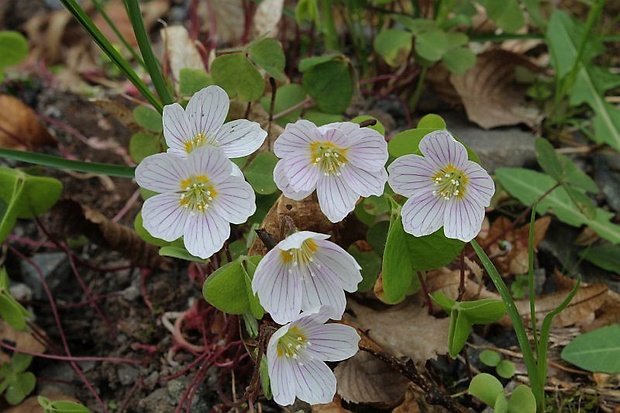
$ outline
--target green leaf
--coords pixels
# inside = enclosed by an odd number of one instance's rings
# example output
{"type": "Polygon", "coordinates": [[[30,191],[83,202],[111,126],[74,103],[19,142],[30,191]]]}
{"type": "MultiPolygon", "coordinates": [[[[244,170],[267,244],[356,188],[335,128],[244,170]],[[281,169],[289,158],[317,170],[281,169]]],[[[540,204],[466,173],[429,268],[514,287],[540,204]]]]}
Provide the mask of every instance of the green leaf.
{"type": "Polygon", "coordinates": [[[383,254],[386,245],[389,229],[391,225],[389,221],[379,221],[374,224],[370,226],[367,232],[366,237],[367,242],[369,243],[373,250],[379,254],[383,254]]]}
{"type": "Polygon", "coordinates": [[[309,23],[313,23],[317,26],[320,26],[319,12],[317,0],[299,0],[295,8],[295,19],[298,24],[302,25],[307,22],[309,23]]]}
{"type": "Polygon", "coordinates": [[[302,59],[299,64],[299,71],[303,73],[304,72],[313,67],[327,62],[336,61],[343,61],[344,57],[340,55],[336,54],[330,54],[332,55],[315,56],[307,58],[302,59]]]}
{"type": "Polygon", "coordinates": [[[221,267],[209,276],[206,280],[203,286],[203,295],[206,301],[223,312],[230,314],[242,314],[251,311],[249,299],[246,293],[246,279],[247,275],[240,258],[221,267]]]}
{"type": "Polygon", "coordinates": [[[412,48],[412,41],[413,37],[412,33],[406,31],[394,29],[387,29],[382,31],[375,37],[373,45],[376,52],[385,60],[388,65],[395,67],[403,65],[407,60],[412,48]]]}
{"type": "Polygon", "coordinates": [[[157,133],[161,133],[163,129],[162,119],[162,115],[158,112],[152,108],[145,106],[141,105],[136,107],[133,111],[133,116],[136,122],[141,126],[147,130],[153,132],[157,133]]]}
{"type": "Polygon", "coordinates": [[[566,156],[562,154],[557,154],[559,160],[563,169],[566,183],[578,188],[580,188],[592,193],[598,193],[599,189],[596,183],[566,156]]]}
{"type": "Polygon", "coordinates": [[[210,75],[205,72],[204,70],[187,68],[182,68],[180,71],[180,80],[179,78],[180,92],[181,94],[187,96],[192,95],[204,88],[214,83],[210,75]]]}
{"type": "Polygon", "coordinates": [[[374,251],[360,251],[354,243],[348,249],[349,252],[362,268],[361,270],[362,280],[358,285],[357,291],[362,292],[371,290],[375,284],[381,270],[381,256],[374,251]]]}
{"type": "MultiPolygon", "coordinates": [[[[608,221],[615,215],[600,208],[596,208],[596,219],[588,219],[573,203],[570,197],[564,188],[560,187],[553,191],[538,203],[536,210],[539,214],[543,214],[550,210],[562,221],[573,226],[587,225],[602,237],[613,243],[620,243],[620,226],[608,221]]],[[[552,177],[542,173],[522,168],[497,168],[496,177],[507,191],[525,205],[531,205],[556,184],[552,177]]]]}
{"type": "Polygon", "coordinates": [[[374,130],[378,132],[382,135],[384,136],[385,134],[385,128],[381,122],[379,120],[372,116],[366,115],[360,115],[350,120],[350,122],[361,124],[363,122],[369,120],[374,120],[376,121],[375,125],[370,126],[366,126],[369,128],[374,130]]]}
{"type": "Polygon", "coordinates": [[[502,360],[497,364],[496,369],[498,375],[503,378],[508,379],[514,376],[516,368],[514,363],[508,360],[502,360]]]}
{"type": "Polygon", "coordinates": [[[538,137],[540,138],[536,138],[535,145],[537,161],[541,167],[547,174],[560,183],[564,181],[564,170],[553,146],[548,140],[538,137]]]}
{"type": "Polygon", "coordinates": [[[194,256],[187,251],[184,247],[173,245],[168,245],[160,248],[159,253],[162,256],[164,256],[181,259],[188,261],[192,261],[200,263],[206,263],[210,260],[204,259],[194,256]]]}
{"type": "Polygon", "coordinates": [[[449,38],[444,30],[438,29],[433,29],[416,35],[415,42],[415,49],[416,53],[428,61],[435,62],[441,59],[446,51],[450,48],[449,38]]]}
{"type": "Polygon", "coordinates": [[[616,374],[620,373],[620,342],[617,337],[620,337],[620,325],[616,324],[600,328],[577,337],[562,350],[561,357],[565,360],[585,370],[593,372],[600,372],[610,374],[616,374]]]}
{"type": "Polygon", "coordinates": [[[272,38],[263,38],[251,43],[248,48],[248,54],[250,59],[256,64],[264,69],[269,74],[279,81],[285,81],[286,79],[284,72],[286,60],[281,44],[276,40],[272,38]]]}
{"type": "Polygon", "coordinates": [[[249,102],[257,100],[261,97],[265,88],[265,83],[261,75],[253,64],[248,59],[245,54],[239,53],[218,56],[213,62],[211,68],[211,72],[214,82],[226,90],[230,97],[238,97],[242,101],[249,102]]]}
{"type": "MultiPolygon", "coordinates": [[[[306,93],[301,85],[291,83],[278,87],[274,105],[274,114],[277,114],[286,110],[302,102],[306,97],[306,93]]],[[[277,119],[276,122],[282,126],[294,122],[299,119],[302,109],[300,108],[294,111],[277,119]]],[[[265,97],[261,99],[261,104],[266,111],[270,110],[271,97],[265,97]]]]}
{"type": "Polygon", "coordinates": [[[134,220],[134,228],[136,232],[142,239],[150,244],[160,247],[167,246],[172,243],[158,238],[153,237],[144,227],[143,224],[142,211],[139,211],[134,220]]]}
{"type": "Polygon", "coordinates": [[[415,19],[404,15],[393,15],[392,18],[399,23],[416,35],[428,31],[435,30],[437,27],[435,20],[419,18],[415,19]]]}
{"type": "Polygon", "coordinates": [[[479,299],[481,300],[456,302],[455,308],[466,315],[472,324],[487,324],[492,323],[500,319],[506,312],[505,302],[494,299],[479,299]]]}
{"type": "Polygon", "coordinates": [[[257,295],[253,293],[252,286],[252,281],[257,267],[262,257],[257,255],[258,256],[245,257],[244,262],[245,266],[244,270],[246,271],[245,277],[246,283],[246,291],[248,298],[251,314],[257,319],[262,319],[265,313],[265,311],[261,304],[259,299],[257,295]]]}
{"type": "Polygon", "coordinates": [[[450,312],[450,323],[448,341],[448,346],[450,357],[456,358],[465,345],[470,334],[472,325],[466,314],[455,309],[450,312]]]}
{"type": "MultiPolygon", "coordinates": [[[[9,295],[5,295],[0,295],[0,317],[6,321],[10,326],[17,330],[23,330],[26,326],[26,321],[23,307],[9,295]]],[[[8,292],[4,293],[8,294],[8,292]]],[[[28,313],[25,314],[29,315],[28,313]]]]}
{"type": "Polygon", "coordinates": [[[81,404],[69,401],[52,401],[42,396],[37,397],[39,403],[44,409],[44,413],[90,413],[90,410],[85,406],[81,404]]]}
{"type": "Polygon", "coordinates": [[[27,395],[33,391],[36,384],[36,378],[33,373],[27,372],[20,374],[16,376],[14,381],[10,384],[6,390],[5,395],[5,399],[9,404],[14,405],[21,403],[25,399],[27,395]]]}
{"type": "Polygon", "coordinates": [[[11,359],[12,371],[16,373],[20,373],[25,371],[30,365],[32,361],[33,356],[27,354],[19,353],[15,353],[11,359]]]}
{"type": "Polygon", "coordinates": [[[161,152],[161,145],[160,143],[161,139],[159,135],[154,135],[150,133],[143,132],[139,132],[131,135],[129,146],[129,154],[134,162],[139,163],[148,156],[161,152]]]}
{"type": "Polygon", "coordinates": [[[507,409],[508,413],[536,413],[536,400],[531,390],[528,386],[522,384],[517,386],[513,392],[508,403],[508,407],[507,409]]]}
{"type": "Polygon", "coordinates": [[[0,167],[0,197],[8,204],[14,203],[14,207],[18,218],[31,218],[47,211],[55,204],[60,197],[62,190],[62,183],[58,180],[53,178],[31,175],[17,170],[0,167]],[[14,188],[13,192],[10,188],[14,188]]]}
{"type": "Polygon", "coordinates": [[[455,47],[457,48],[452,48],[446,51],[442,58],[443,65],[451,72],[457,74],[462,74],[466,72],[470,69],[475,66],[476,60],[476,56],[474,52],[467,47],[455,47]]]}
{"type": "Polygon", "coordinates": [[[270,384],[270,380],[268,370],[268,365],[266,357],[262,357],[259,369],[260,373],[261,385],[264,395],[268,400],[272,400],[272,394],[270,384]]]}
{"type": "Polygon", "coordinates": [[[486,365],[491,367],[495,367],[496,366],[500,363],[501,359],[501,355],[497,352],[492,350],[486,349],[481,352],[479,357],[481,362],[486,365]]]}
{"type": "Polygon", "coordinates": [[[525,25],[525,19],[517,0],[488,0],[480,2],[485,7],[488,15],[498,26],[498,27],[509,33],[513,33],[525,25]]]}
{"type": "Polygon", "coordinates": [[[407,290],[412,283],[414,275],[414,270],[411,262],[406,240],[406,235],[402,227],[402,223],[400,215],[391,221],[383,255],[383,271],[382,273],[385,298],[388,303],[396,303],[402,301],[405,297],[407,290]]]}
{"type": "Polygon", "coordinates": [[[362,207],[365,212],[373,216],[383,215],[390,212],[390,205],[387,199],[383,196],[378,197],[373,195],[366,198],[361,202],[362,207]]]}
{"type": "Polygon", "coordinates": [[[490,406],[494,406],[497,398],[501,394],[503,395],[504,390],[502,385],[498,379],[487,373],[480,373],[473,378],[467,392],[490,406]]]}
{"type": "Polygon", "coordinates": [[[265,195],[275,193],[278,189],[273,179],[273,171],[278,160],[278,159],[273,153],[265,151],[258,154],[252,161],[245,171],[245,177],[255,191],[261,195],[265,195]]]}
{"type": "Polygon", "coordinates": [[[464,247],[465,243],[459,240],[446,238],[442,228],[432,234],[420,237],[416,237],[406,233],[406,240],[412,267],[415,271],[426,271],[440,268],[452,262],[458,255],[464,247]]]}
{"type": "Polygon", "coordinates": [[[0,50],[2,51],[0,54],[0,71],[6,67],[20,64],[28,55],[28,40],[22,35],[15,31],[0,31],[0,50]]]}
{"type": "Polygon", "coordinates": [[[314,109],[310,109],[304,114],[304,119],[308,120],[314,123],[315,125],[320,126],[331,123],[344,121],[342,114],[328,114],[314,109]]]}
{"type": "Polygon", "coordinates": [[[439,305],[443,309],[448,313],[450,313],[457,302],[440,291],[436,291],[431,294],[431,298],[435,304],[439,305]]]}
{"type": "Polygon", "coordinates": [[[340,60],[335,60],[313,66],[304,72],[302,82],[304,88],[307,92],[316,102],[319,109],[324,112],[329,113],[341,113],[345,111],[349,105],[353,94],[354,84],[350,66],[348,62],[340,60]]]}
{"type": "Polygon", "coordinates": [[[591,219],[596,219],[596,207],[593,201],[586,194],[567,185],[564,185],[563,188],[566,192],[570,198],[573,203],[586,218],[591,219]]]}
{"type": "Polygon", "coordinates": [[[440,130],[444,130],[448,128],[444,120],[441,116],[434,114],[427,114],[418,121],[417,128],[420,129],[430,129],[431,131],[440,130]]]}
{"type": "Polygon", "coordinates": [[[397,158],[404,155],[413,154],[418,152],[418,146],[423,137],[430,133],[440,129],[438,128],[415,128],[417,129],[412,129],[401,132],[393,136],[388,143],[388,151],[391,156],[397,158]]]}
{"type": "Polygon", "coordinates": [[[608,245],[604,246],[596,246],[583,250],[579,254],[579,256],[596,265],[606,270],[620,274],[620,246],[616,245],[608,245]]]}
{"type": "Polygon", "coordinates": [[[494,413],[507,413],[508,411],[508,403],[506,397],[504,393],[500,393],[497,397],[493,406],[493,409],[494,413]]]}

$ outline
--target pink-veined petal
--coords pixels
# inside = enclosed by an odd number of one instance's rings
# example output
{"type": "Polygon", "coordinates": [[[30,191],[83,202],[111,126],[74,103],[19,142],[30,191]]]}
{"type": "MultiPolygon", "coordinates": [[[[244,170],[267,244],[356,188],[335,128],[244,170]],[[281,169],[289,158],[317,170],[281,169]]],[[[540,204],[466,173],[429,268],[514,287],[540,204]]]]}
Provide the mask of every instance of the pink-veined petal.
{"type": "Polygon", "coordinates": [[[314,258],[314,262],[321,267],[321,273],[328,274],[337,286],[349,292],[353,292],[357,290],[358,284],[363,280],[360,272],[361,268],[355,259],[347,252],[335,243],[325,240],[317,240],[316,242],[319,247],[314,258]]]}
{"type": "Polygon", "coordinates": [[[199,212],[189,216],[186,223],[186,227],[184,231],[184,245],[190,254],[204,259],[208,258],[221,249],[224,243],[228,238],[230,234],[230,226],[228,222],[213,211],[208,210],[204,212],[199,212]]]}
{"type": "Polygon", "coordinates": [[[186,161],[173,154],[167,153],[161,153],[146,157],[137,167],[135,174],[138,185],[146,189],[157,192],[171,192],[181,190],[181,181],[188,178],[190,174],[186,161]]]}
{"type": "Polygon", "coordinates": [[[383,194],[385,185],[388,178],[387,172],[383,169],[373,172],[368,172],[368,171],[353,165],[348,165],[341,169],[342,177],[344,181],[354,192],[364,197],[374,195],[378,196],[383,194]]]}
{"type": "Polygon", "coordinates": [[[354,133],[360,129],[359,124],[352,122],[335,122],[327,124],[318,127],[319,131],[322,133],[330,129],[337,129],[347,135],[354,133]]]}
{"type": "Polygon", "coordinates": [[[489,174],[478,164],[472,161],[467,161],[466,165],[463,171],[467,177],[468,181],[465,194],[466,198],[474,200],[478,204],[483,207],[489,206],[492,197],[495,192],[495,186],[493,181],[489,174]]]}
{"type": "Polygon", "coordinates": [[[173,241],[179,238],[184,234],[184,230],[189,214],[189,212],[180,205],[180,195],[173,193],[164,193],[148,198],[144,203],[142,209],[143,227],[153,236],[168,241],[173,241]]]}
{"type": "Polygon", "coordinates": [[[431,193],[427,192],[417,196],[413,197],[407,200],[403,206],[401,212],[403,227],[406,232],[418,237],[431,234],[438,230],[444,223],[444,213],[447,202],[431,193]]]}
{"type": "Polygon", "coordinates": [[[272,393],[276,403],[282,406],[290,405],[294,403],[296,394],[292,378],[294,372],[292,369],[291,360],[283,358],[277,356],[277,338],[274,340],[275,333],[269,342],[267,358],[268,364],[268,371],[272,393]]]}
{"type": "Polygon", "coordinates": [[[420,141],[419,148],[421,152],[429,162],[440,168],[452,165],[461,170],[468,158],[466,148],[459,142],[455,140],[449,132],[442,130],[429,133],[420,141]]]}
{"type": "Polygon", "coordinates": [[[273,172],[274,180],[277,186],[282,192],[285,196],[289,198],[294,200],[299,201],[305,198],[311,194],[314,190],[314,188],[306,191],[296,191],[291,187],[289,182],[285,174],[283,168],[283,164],[280,160],[276,165],[273,172]]]}
{"type": "Polygon", "coordinates": [[[325,129],[321,134],[319,138],[320,141],[333,143],[336,147],[341,148],[345,148],[349,147],[350,143],[350,138],[346,135],[339,129],[325,129]]]}
{"type": "Polygon", "coordinates": [[[212,206],[217,213],[226,220],[234,224],[240,224],[245,222],[256,210],[255,193],[251,186],[241,178],[231,175],[224,181],[213,186],[217,192],[212,206]]]}
{"type": "Polygon", "coordinates": [[[278,248],[274,248],[266,254],[260,262],[256,269],[252,283],[253,291],[258,295],[260,303],[278,324],[284,324],[295,318],[299,313],[301,309],[301,287],[299,284],[300,280],[296,278],[294,273],[288,271],[288,267],[284,265],[280,256],[281,252],[278,248]]]}
{"type": "Polygon", "coordinates": [[[201,90],[192,96],[186,108],[186,111],[191,129],[191,139],[201,134],[208,138],[214,135],[220,127],[224,124],[229,108],[230,102],[227,94],[220,86],[212,85],[201,90]]]}
{"type": "Polygon", "coordinates": [[[331,236],[310,231],[297,231],[288,236],[275,247],[281,250],[288,250],[294,248],[300,248],[304,242],[309,239],[318,240],[320,241],[328,239],[331,236]]]}
{"type": "Polygon", "coordinates": [[[294,381],[298,398],[310,404],[322,404],[331,402],[336,392],[336,379],[332,371],[324,362],[318,361],[314,361],[301,365],[294,362],[290,363],[292,367],[294,381]]]}
{"type": "Polygon", "coordinates": [[[280,160],[282,170],[286,177],[292,190],[298,192],[314,190],[321,174],[319,169],[315,164],[310,164],[310,157],[305,154],[301,153],[280,160]]]}
{"type": "Polygon", "coordinates": [[[349,145],[346,155],[349,162],[356,166],[371,172],[375,172],[383,169],[388,159],[388,154],[387,143],[382,135],[373,129],[364,127],[365,128],[359,128],[352,134],[347,135],[351,142],[349,145]]]}
{"type": "Polygon", "coordinates": [[[173,153],[186,154],[185,143],[191,141],[194,137],[187,113],[185,111],[177,102],[169,105],[164,106],[162,118],[163,120],[163,132],[166,143],[169,147],[168,151],[173,153]]]}
{"type": "Polygon", "coordinates": [[[358,345],[360,338],[354,328],[345,325],[334,323],[328,324],[320,324],[306,327],[304,331],[308,336],[308,340],[312,344],[305,349],[313,358],[325,361],[340,361],[351,357],[359,351],[358,345]]]}
{"type": "Polygon", "coordinates": [[[233,169],[231,161],[225,157],[224,153],[219,149],[210,145],[206,145],[193,150],[188,157],[188,165],[191,172],[196,175],[205,175],[211,181],[215,183],[221,182],[227,179],[232,173],[233,169]]]}
{"type": "Polygon", "coordinates": [[[468,202],[466,198],[461,200],[453,199],[446,208],[445,214],[444,231],[445,236],[449,238],[458,239],[465,242],[471,241],[480,231],[485,214],[484,208],[473,202],[468,202]]]}
{"type": "Polygon", "coordinates": [[[263,143],[268,133],[263,130],[257,122],[252,122],[245,119],[239,119],[224,124],[217,132],[215,138],[217,145],[225,154],[229,158],[235,158],[249,155],[256,151],[263,143]]]}
{"type": "Polygon", "coordinates": [[[242,171],[239,166],[238,166],[233,162],[231,161],[232,168],[231,175],[234,176],[244,179],[245,179],[244,175],[242,171]]]}
{"type": "Polygon", "coordinates": [[[405,155],[398,158],[388,166],[389,177],[388,182],[390,186],[396,193],[409,197],[420,191],[428,192],[432,192],[434,188],[434,182],[432,176],[440,170],[434,168],[425,158],[418,155],[405,155]]]}
{"type": "Polygon", "coordinates": [[[320,208],[327,218],[333,223],[342,221],[354,208],[359,196],[346,185],[341,177],[336,175],[324,175],[319,178],[317,185],[317,194],[320,208]]]}
{"type": "Polygon", "coordinates": [[[285,130],[276,140],[274,144],[274,152],[279,158],[283,158],[289,155],[297,153],[301,151],[307,151],[310,157],[310,145],[319,139],[320,133],[317,128],[312,122],[305,120],[298,120],[297,122],[287,124],[285,130]]]}
{"type": "Polygon", "coordinates": [[[324,276],[317,267],[310,263],[306,269],[307,272],[303,279],[302,284],[303,291],[302,296],[302,310],[309,309],[320,306],[327,306],[329,309],[330,318],[335,319],[341,319],[346,307],[346,299],[344,291],[336,286],[330,277],[324,276]],[[314,269],[311,275],[308,269],[314,269]]]}

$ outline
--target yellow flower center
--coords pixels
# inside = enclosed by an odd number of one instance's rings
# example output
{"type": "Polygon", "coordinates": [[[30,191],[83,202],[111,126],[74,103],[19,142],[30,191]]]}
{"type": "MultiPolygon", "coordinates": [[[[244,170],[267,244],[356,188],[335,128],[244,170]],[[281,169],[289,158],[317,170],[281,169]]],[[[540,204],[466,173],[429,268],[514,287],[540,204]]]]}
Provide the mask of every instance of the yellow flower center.
{"type": "Polygon", "coordinates": [[[311,159],[313,165],[320,167],[324,175],[340,175],[340,169],[344,167],[348,162],[346,157],[347,149],[345,148],[340,148],[330,142],[314,142],[310,145],[311,159]]]}
{"type": "Polygon", "coordinates": [[[182,181],[181,184],[181,191],[179,203],[182,207],[190,209],[193,212],[197,211],[200,212],[207,210],[215,197],[217,196],[217,192],[205,175],[196,175],[182,181]]]}
{"type": "Polygon", "coordinates": [[[453,198],[457,198],[460,199],[464,197],[466,189],[469,179],[463,171],[450,164],[447,167],[443,168],[432,177],[435,188],[433,194],[447,201],[453,198]]]}
{"type": "Polygon", "coordinates": [[[207,144],[214,146],[217,146],[217,142],[210,139],[202,133],[200,133],[192,139],[184,143],[186,153],[188,154],[194,150],[207,144]]]}
{"type": "Polygon", "coordinates": [[[296,266],[300,264],[305,265],[312,261],[315,253],[318,249],[318,247],[315,241],[311,239],[305,239],[300,248],[293,248],[286,250],[280,250],[281,257],[284,264],[292,264],[292,266],[296,266]]]}
{"type": "Polygon", "coordinates": [[[277,356],[291,358],[297,360],[301,365],[299,358],[300,354],[303,350],[311,345],[306,336],[297,326],[292,326],[285,335],[284,335],[278,340],[277,347],[277,356]]]}

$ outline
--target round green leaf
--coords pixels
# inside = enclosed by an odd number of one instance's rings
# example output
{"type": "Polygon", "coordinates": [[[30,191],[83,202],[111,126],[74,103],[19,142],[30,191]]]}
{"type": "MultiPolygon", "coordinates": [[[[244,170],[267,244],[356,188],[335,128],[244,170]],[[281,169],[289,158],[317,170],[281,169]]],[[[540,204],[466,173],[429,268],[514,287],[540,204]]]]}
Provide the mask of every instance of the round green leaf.
{"type": "Polygon", "coordinates": [[[407,31],[394,29],[387,29],[382,31],[375,37],[373,45],[376,52],[385,60],[388,65],[396,67],[400,66],[405,63],[412,49],[412,42],[413,34],[407,31]]]}
{"type": "Polygon", "coordinates": [[[314,123],[315,125],[320,126],[331,123],[344,121],[342,114],[330,114],[319,111],[320,110],[310,109],[304,114],[304,119],[308,120],[314,123]]]}
{"type": "Polygon", "coordinates": [[[286,77],[284,73],[285,65],[285,56],[280,43],[276,40],[272,38],[263,38],[249,44],[248,50],[249,58],[256,64],[264,69],[269,74],[279,81],[285,81],[286,77]]]}
{"type": "Polygon", "coordinates": [[[155,110],[149,107],[142,105],[135,107],[133,111],[133,116],[136,122],[141,126],[149,131],[157,133],[161,133],[163,129],[162,119],[162,115],[155,110]]]}
{"type": "Polygon", "coordinates": [[[32,392],[36,384],[36,378],[33,373],[29,372],[25,372],[20,374],[16,376],[14,381],[9,385],[5,393],[5,398],[8,403],[12,405],[18,404],[25,399],[28,394],[32,392]]]}
{"type": "MultiPolygon", "coordinates": [[[[306,93],[301,85],[290,83],[277,88],[274,106],[274,114],[277,114],[286,110],[302,102],[306,97],[306,93]]],[[[277,119],[276,122],[282,126],[294,122],[299,119],[302,111],[301,108],[287,114],[277,119]]],[[[266,111],[270,111],[271,97],[265,97],[261,99],[261,104],[266,111]]]]}
{"type": "Polygon", "coordinates": [[[214,83],[210,75],[205,72],[204,70],[187,68],[182,68],[180,71],[180,77],[179,81],[180,93],[183,95],[192,95],[204,88],[214,83]]]}
{"type": "Polygon", "coordinates": [[[512,361],[506,360],[502,360],[497,364],[496,369],[498,375],[503,378],[508,379],[514,376],[516,369],[515,365],[512,361]]]}
{"type": "Polygon", "coordinates": [[[256,68],[248,59],[244,54],[238,53],[219,56],[212,62],[211,73],[215,83],[225,89],[231,98],[238,96],[241,101],[249,102],[257,100],[262,96],[265,86],[263,78],[256,68]]]}
{"type": "Polygon", "coordinates": [[[431,129],[432,131],[437,130],[444,130],[448,128],[444,120],[441,116],[434,114],[427,114],[418,121],[417,128],[422,129],[431,129]]]}
{"type": "Polygon", "coordinates": [[[450,322],[448,344],[449,353],[451,357],[456,358],[465,345],[470,334],[472,325],[468,319],[466,314],[455,309],[450,312],[450,322]]]}
{"type": "Polygon", "coordinates": [[[202,263],[206,263],[210,260],[201,258],[191,255],[184,246],[174,245],[168,245],[160,248],[159,253],[162,257],[163,256],[175,258],[202,263]]]}
{"type": "Polygon", "coordinates": [[[472,324],[486,324],[494,322],[500,319],[506,313],[506,307],[504,302],[496,299],[479,299],[481,300],[456,302],[456,305],[459,311],[467,315],[472,324]]]}
{"type": "Polygon", "coordinates": [[[497,398],[501,394],[503,395],[504,390],[500,381],[493,376],[487,373],[480,373],[473,378],[469,386],[468,392],[485,403],[490,406],[494,406],[497,398]]]}
{"type": "Polygon", "coordinates": [[[247,168],[245,172],[245,176],[247,180],[256,192],[262,195],[267,195],[276,192],[278,189],[273,179],[273,171],[278,160],[278,159],[273,153],[265,151],[258,154],[253,160],[247,168]]]}
{"type": "Polygon", "coordinates": [[[407,290],[412,283],[414,276],[414,271],[407,246],[406,235],[402,227],[402,222],[400,217],[396,217],[390,224],[384,251],[383,256],[383,270],[382,275],[384,294],[385,298],[388,303],[396,303],[401,301],[405,298],[407,290]]]}
{"type": "Polygon", "coordinates": [[[251,311],[250,304],[246,290],[246,272],[242,264],[240,258],[222,266],[207,278],[203,286],[203,295],[206,301],[218,309],[229,314],[242,314],[251,311]]]}
{"type": "Polygon", "coordinates": [[[474,66],[476,62],[476,54],[467,47],[457,47],[448,50],[442,57],[442,62],[448,70],[456,74],[462,74],[466,72],[474,66]]]}
{"type": "Polygon", "coordinates": [[[303,73],[302,85],[307,92],[316,102],[319,109],[324,112],[329,113],[340,113],[345,111],[349,105],[353,95],[354,85],[350,64],[346,61],[338,60],[334,60],[313,66],[303,73]]]}
{"type": "Polygon", "coordinates": [[[257,255],[256,256],[246,257],[244,261],[245,269],[246,272],[245,277],[246,292],[248,297],[249,305],[251,314],[257,319],[262,319],[265,313],[264,309],[260,303],[258,296],[253,292],[252,287],[252,282],[256,268],[260,261],[262,257],[257,255]]]}
{"type": "Polygon", "coordinates": [[[6,321],[10,326],[17,330],[23,330],[26,326],[26,320],[24,315],[20,308],[18,303],[9,296],[4,295],[0,295],[0,317],[6,321]]]}
{"type": "Polygon", "coordinates": [[[464,247],[465,243],[459,240],[445,237],[443,231],[443,227],[434,233],[426,236],[416,237],[406,233],[406,241],[412,268],[417,271],[423,271],[437,269],[442,267],[452,262],[458,255],[464,247]]]}
{"type": "Polygon", "coordinates": [[[370,126],[366,126],[368,127],[375,130],[381,134],[381,135],[385,135],[385,128],[382,123],[375,118],[375,117],[367,115],[361,115],[349,120],[352,122],[360,124],[365,121],[370,120],[375,120],[377,124],[370,126]]]}
{"type": "Polygon", "coordinates": [[[620,339],[620,325],[615,324],[609,326],[603,327],[581,335],[577,337],[562,350],[561,357],[565,360],[585,370],[593,372],[600,372],[610,374],[616,374],[620,373],[620,339]]]}
{"type": "Polygon", "coordinates": [[[161,152],[160,136],[149,133],[139,132],[132,135],[130,139],[129,150],[130,155],[135,162],[138,163],[148,156],[161,152]]]}
{"type": "Polygon", "coordinates": [[[498,365],[498,364],[501,360],[501,356],[498,352],[491,350],[487,349],[482,351],[479,357],[481,362],[486,365],[492,367],[494,367],[498,365]]]}
{"type": "Polygon", "coordinates": [[[448,37],[444,31],[440,29],[433,29],[420,34],[415,38],[416,53],[428,61],[435,62],[441,59],[445,53],[451,46],[448,37]]]}
{"type": "Polygon", "coordinates": [[[508,413],[536,413],[536,400],[531,390],[528,386],[521,384],[515,388],[509,400],[507,409],[508,413]]]}
{"type": "Polygon", "coordinates": [[[359,283],[357,291],[362,292],[369,291],[375,284],[381,270],[381,265],[382,263],[380,255],[373,251],[360,251],[356,245],[351,245],[348,249],[349,252],[362,268],[361,273],[363,280],[359,283]]]}
{"type": "Polygon", "coordinates": [[[18,32],[12,31],[0,31],[0,55],[0,70],[6,67],[16,65],[22,62],[28,56],[28,42],[26,38],[18,32]]]}

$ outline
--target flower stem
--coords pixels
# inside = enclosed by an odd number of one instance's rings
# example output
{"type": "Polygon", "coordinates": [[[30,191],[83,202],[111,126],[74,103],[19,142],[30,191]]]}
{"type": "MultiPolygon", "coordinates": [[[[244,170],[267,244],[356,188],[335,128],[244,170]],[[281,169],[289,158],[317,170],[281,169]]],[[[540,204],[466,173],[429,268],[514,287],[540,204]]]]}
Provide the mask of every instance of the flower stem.
{"type": "Polygon", "coordinates": [[[428,65],[423,65],[421,70],[419,74],[415,90],[409,102],[409,109],[411,113],[415,112],[418,103],[422,92],[428,69],[428,65]]]}

